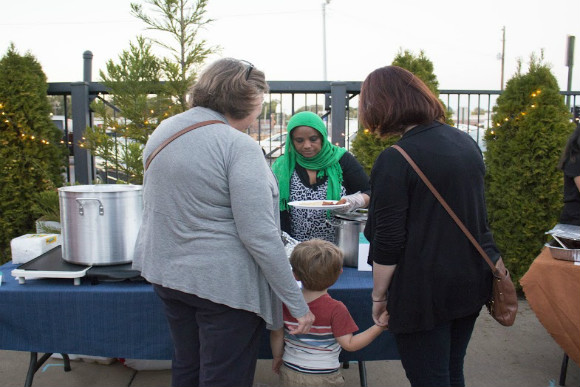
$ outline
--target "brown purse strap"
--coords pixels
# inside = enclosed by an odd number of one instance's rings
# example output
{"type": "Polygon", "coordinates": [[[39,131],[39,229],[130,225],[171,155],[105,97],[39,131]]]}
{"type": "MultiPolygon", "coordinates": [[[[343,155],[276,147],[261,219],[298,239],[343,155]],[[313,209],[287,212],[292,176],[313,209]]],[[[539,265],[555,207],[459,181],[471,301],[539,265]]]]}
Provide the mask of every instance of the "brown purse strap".
{"type": "Polygon", "coordinates": [[[185,128],[178,132],[173,135],[167,139],[152,152],[147,159],[145,167],[145,170],[147,170],[150,164],[160,151],[164,149],[167,145],[177,138],[186,133],[197,128],[211,124],[224,123],[223,121],[217,120],[210,120],[206,121],[203,121],[185,128]]]}
{"type": "Polygon", "coordinates": [[[485,260],[490,267],[494,274],[496,270],[495,266],[487,254],[462,222],[454,212],[425,175],[409,155],[398,145],[392,145],[408,162],[427,186],[456,223],[485,260]]]}

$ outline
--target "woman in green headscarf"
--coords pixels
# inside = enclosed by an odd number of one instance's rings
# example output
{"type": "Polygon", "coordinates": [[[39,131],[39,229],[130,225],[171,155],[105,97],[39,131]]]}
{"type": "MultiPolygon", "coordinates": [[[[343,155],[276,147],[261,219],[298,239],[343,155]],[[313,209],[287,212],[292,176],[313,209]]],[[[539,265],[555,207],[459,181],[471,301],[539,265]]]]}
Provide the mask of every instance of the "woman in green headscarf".
{"type": "Polygon", "coordinates": [[[282,229],[294,238],[300,241],[318,238],[334,242],[334,229],[327,221],[326,211],[316,211],[289,206],[288,202],[306,200],[338,200],[349,205],[341,211],[351,211],[368,205],[370,192],[369,178],[360,164],[346,149],[334,145],[329,142],[325,123],[316,113],[306,111],[295,114],[290,120],[287,127],[288,135],[284,154],[277,159],[272,168],[278,179],[280,195],[280,205],[282,229]]]}

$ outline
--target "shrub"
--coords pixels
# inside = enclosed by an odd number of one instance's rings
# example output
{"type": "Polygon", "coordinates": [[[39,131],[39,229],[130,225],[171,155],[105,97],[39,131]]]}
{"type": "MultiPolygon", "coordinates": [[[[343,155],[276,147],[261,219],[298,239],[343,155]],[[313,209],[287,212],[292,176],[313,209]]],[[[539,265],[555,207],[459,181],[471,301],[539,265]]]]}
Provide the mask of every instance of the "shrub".
{"type": "MultiPolygon", "coordinates": [[[[365,170],[369,174],[376,159],[382,151],[396,142],[401,137],[397,136],[383,139],[378,138],[367,130],[359,129],[358,133],[352,144],[352,152],[365,170]]],[[[433,73],[434,69],[433,63],[426,57],[423,51],[417,56],[406,50],[399,52],[391,64],[401,67],[411,72],[418,77],[438,96],[438,81],[436,75],[433,73]]],[[[446,123],[453,124],[452,120],[448,119],[446,123]]]]}
{"type": "Polygon", "coordinates": [[[487,146],[485,157],[487,170],[486,181],[486,193],[490,225],[507,267],[511,271],[513,280],[517,283],[541,249],[546,240],[545,232],[555,225],[562,207],[562,192],[563,180],[562,173],[557,168],[558,160],[567,138],[574,128],[555,79],[548,66],[532,55],[528,73],[521,74],[521,63],[515,76],[507,82],[506,89],[498,99],[493,111],[493,127],[486,130],[485,139],[487,146]]]}
{"type": "Polygon", "coordinates": [[[10,260],[10,240],[34,230],[36,214],[33,210],[37,194],[43,191],[55,189],[63,184],[62,174],[66,159],[66,147],[60,143],[63,134],[50,120],[50,105],[47,98],[47,88],[46,77],[40,65],[32,55],[28,54],[22,56],[17,53],[12,44],[0,63],[0,146],[0,264],[10,260]]]}

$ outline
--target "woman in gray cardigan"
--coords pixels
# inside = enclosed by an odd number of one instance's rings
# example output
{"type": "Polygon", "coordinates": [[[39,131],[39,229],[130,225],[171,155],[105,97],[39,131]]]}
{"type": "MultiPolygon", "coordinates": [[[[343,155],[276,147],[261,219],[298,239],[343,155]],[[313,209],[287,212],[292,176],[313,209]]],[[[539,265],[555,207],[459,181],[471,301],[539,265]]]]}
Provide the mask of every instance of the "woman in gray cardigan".
{"type": "Polygon", "coordinates": [[[176,138],[158,153],[148,166],[144,176],[144,207],[143,220],[137,241],[133,265],[154,287],[164,304],[174,344],[174,356],[172,364],[172,383],[173,387],[190,386],[252,386],[260,339],[266,323],[271,330],[282,327],[281,305],[283,301],[300,323],[295,333],[307,333],[314,319],[292,275],[280,234],[278,207],[279,195],[276,181],[258,144],[244,132],[260,114],[264,93],[269,90],[263,73],[247,62],[229,58],[216,61],[204,71],[193,89],[193,108],[163,121],[153,133],[144,150],[144,160],[148,159],[162,143],[186,127],[210,120],[218,122],[199,127],[176,138]]]}

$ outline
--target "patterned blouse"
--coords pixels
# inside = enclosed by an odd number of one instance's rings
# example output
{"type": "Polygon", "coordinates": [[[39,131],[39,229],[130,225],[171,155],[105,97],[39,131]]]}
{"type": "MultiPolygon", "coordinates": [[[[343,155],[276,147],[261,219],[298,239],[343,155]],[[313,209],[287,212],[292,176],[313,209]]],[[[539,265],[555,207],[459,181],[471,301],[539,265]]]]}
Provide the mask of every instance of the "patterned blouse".
{"type": "MultiPolygon", "coordinates": [[[[304,241],[317,238],[329,241],[335,243],[335,227],[333,227],[327,214],[328,211],[306,209],[290,207],[290,215],[292,219],[290,236],[291,234],[297,241],[304,241]]],[[[303,185],[296,171],[294,171],[290,183],[290,201],[315,200],[326,200],[326,196],[328,180],[319,185],[311,187],[307,187],[303,185]]],[[[346,196],[346,189],[341,186],[341,196],[346,196]]]]}

